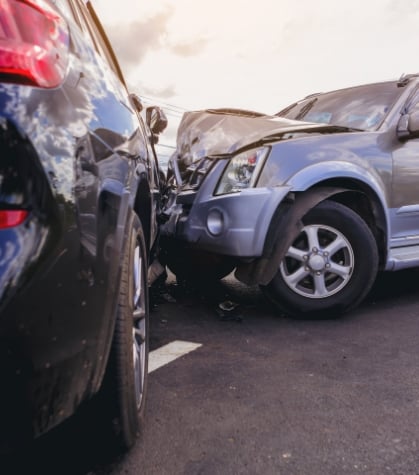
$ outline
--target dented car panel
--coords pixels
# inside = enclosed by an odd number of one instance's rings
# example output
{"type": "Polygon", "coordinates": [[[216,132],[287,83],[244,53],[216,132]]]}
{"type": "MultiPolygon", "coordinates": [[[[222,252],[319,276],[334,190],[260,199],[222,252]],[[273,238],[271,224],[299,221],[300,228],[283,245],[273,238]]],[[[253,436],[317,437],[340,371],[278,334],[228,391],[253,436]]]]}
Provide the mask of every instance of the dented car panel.
{"type": "Polygon", "coordinates": [[[248,145],[257,143],[262,137],[275,136],[284,136],[288,133],[290,138],[293,133],[304,133],[304,130],[321,129],[333,129],[334,127],[322,126],[309,123],[303,124],[299,121],[295,121],[248,111],[236,111],[232,109],[208,109],[210,110],[188,112],[184,114],[178,130],[177,147],[177,157],[184,162],[191,163],[205,156],[219,156],[228,155],[248,145]]]}
{"type": "Polygon", "coordinates": [[[346,300],[360,301],[357,295],[349,297],[352,277],[358,273],[357,244],[351,242],[349,221],[369,243],[374,256],[373,276],[365,277],[370,287],[378,268],[389,270],[419,265],[419,189],[416,185],[419,172],[419,135],[417,113],[419,98],[419,80],[417,75],[409,75],[398,80],[356,87],[310,96],[273,116],[239,110],[223,109],[192,112],[184,115],[178,131],[177,149],[169,164],[169,181],[171,192],[166,209],[167,221],[162,230],[164,236],[173,243],[234,259],[237,278],[247,283],[268,286],[276,279],[292,300],[300,300],[285,309],[289,313],[326,311],[330,308],[340,311],[353,305],[339,303],[339,293],[344,294],[346,300]]]}

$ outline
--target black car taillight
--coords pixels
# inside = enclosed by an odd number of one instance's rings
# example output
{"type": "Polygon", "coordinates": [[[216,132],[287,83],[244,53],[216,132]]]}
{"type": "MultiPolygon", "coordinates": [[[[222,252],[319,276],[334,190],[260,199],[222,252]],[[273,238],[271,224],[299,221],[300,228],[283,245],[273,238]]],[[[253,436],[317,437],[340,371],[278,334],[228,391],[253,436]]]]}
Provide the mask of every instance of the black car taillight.
{"type": "Polygon", "coordinates": [[[22,224],[28,215],[28,211],[24,210],[0,210],[0,230],[13,227],[22,224]]]}
{"type": "Polygon", "coordinates": [[[60,15],[44,0],[0,0],[0,81],[26,84],[46,88],[52,88],[58,86],[63,80],[67,68],[69,45],[69,35],[66,23],[60,15]]]}

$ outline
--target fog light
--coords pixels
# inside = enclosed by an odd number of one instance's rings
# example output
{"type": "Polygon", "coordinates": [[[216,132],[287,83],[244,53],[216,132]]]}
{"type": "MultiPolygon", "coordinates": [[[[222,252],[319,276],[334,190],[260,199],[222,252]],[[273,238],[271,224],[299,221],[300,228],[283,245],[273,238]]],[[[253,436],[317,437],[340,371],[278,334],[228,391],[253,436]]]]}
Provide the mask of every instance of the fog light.
{"type": "Polygon", "coordinates": [[[210,233],[215,236],[219,235],[223,232],[224,228],[224,218],[222,212],[217,209],[213,209],[208,213],[207,222],[207,228],[210,233]]]}

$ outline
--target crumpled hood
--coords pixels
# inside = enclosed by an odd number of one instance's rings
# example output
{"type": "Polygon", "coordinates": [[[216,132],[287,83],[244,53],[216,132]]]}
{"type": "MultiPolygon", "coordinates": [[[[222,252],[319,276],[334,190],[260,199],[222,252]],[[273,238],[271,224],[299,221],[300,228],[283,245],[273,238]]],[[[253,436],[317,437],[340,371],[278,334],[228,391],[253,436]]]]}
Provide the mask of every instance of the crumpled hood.
{"type": "Polygon", "coordinates": [[[282,134],[309,131],[331,129],[336,127],[322,124],[298,121],[263,114],[255,112],[230,109],[210,109],[208,110],[185,112],[178,127],[176,156],[184,162],[190,163],[205,156],[229,154],[239,149],[268,137],[282,134]]]}

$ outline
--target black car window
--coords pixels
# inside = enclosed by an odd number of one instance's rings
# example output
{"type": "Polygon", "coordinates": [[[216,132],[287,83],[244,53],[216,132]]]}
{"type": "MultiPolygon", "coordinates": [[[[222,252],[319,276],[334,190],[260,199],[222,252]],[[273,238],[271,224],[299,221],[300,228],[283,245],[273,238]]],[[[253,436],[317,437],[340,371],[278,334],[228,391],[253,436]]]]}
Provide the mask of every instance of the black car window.
{"type": "Polygon", "coordinates": [[[107,36],[90,2],[83,3],[79,0],[74,0],[82,14],[90,35],[97,51],[100,55],[108,64],[118,77],[121,83],[125,84],[125,82],[120,67],[112,48],[107,36]]]}
{"type": "Polygon", "coordinates": [[[84,30],[88,32],[97,52],[103,57],[107,57],[105,51],[99,39],[99,35],[96,31],[94,24],[90,18],[89,13],[87,9],[83,3],[77,0],[72,3],[77,6],[79,13],[82,18],[82,25],[84,30]]]}
{"type": "Polygon", "coordinates": [[[98,53],[100,53],[96,40],[86,17],[86,12],[85,8],[81,2],[77,0],[71,0],[71,5],[77,22],[85,36],[86,40],[91,44],[98,53]]]}
{"type": "Polygon", "coordinates": [[[71,18],[75,21],[77,21],[73,8],[68,0],[53,0],[53,4],[57,6],[59,9],[66,17],[71,18]]]}
{"type": "Polygon", "coordinates": [[[308,122],[323,123],[363,130],[374,130],[378,128],[393,105],[404,89],[398,88],[396,83],[389,82],[344,89],[309,97],[285,109],[277,114],[278,116],[296,120],[303,120],[308,122]]]}

